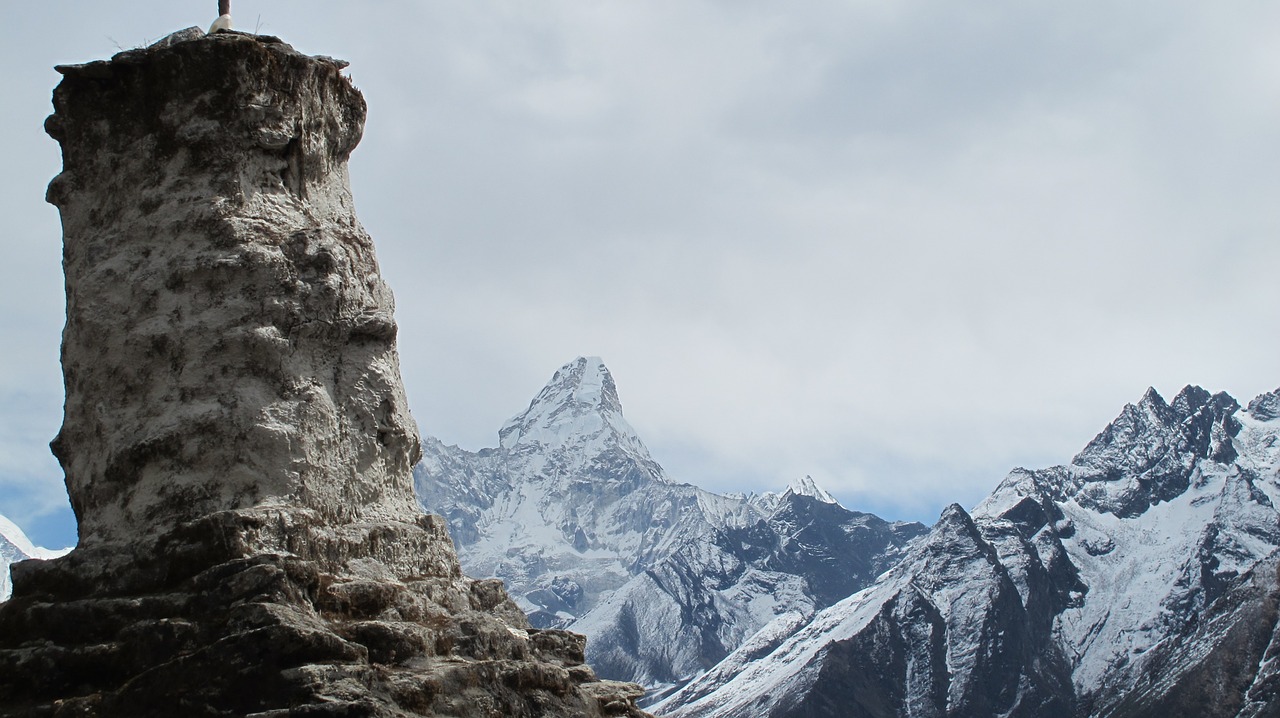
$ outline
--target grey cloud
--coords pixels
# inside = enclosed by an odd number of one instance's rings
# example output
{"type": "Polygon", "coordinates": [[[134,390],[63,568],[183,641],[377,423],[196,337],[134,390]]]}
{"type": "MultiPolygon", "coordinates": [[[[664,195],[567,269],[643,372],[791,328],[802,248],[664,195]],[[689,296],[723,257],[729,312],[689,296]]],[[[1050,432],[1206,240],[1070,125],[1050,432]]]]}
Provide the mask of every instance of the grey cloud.
{"type": "MultiPolygon", "coordinates": [[[[559,364],[579,354],[601,354],[617,375],[628,415],[675,477],[720,488],[778,485],[810,472],[860,501],[926,515],[930,507],[979,496],[1015,464],[1065,460],[1150,383],[1170,393],[1189,381],[1247,396],[1274,387],[1280,292],[1265,270],[1277,266],[1276,158],[1277,11],[1254,3],[1245,11],[1186,3],[961,6],[939,2],[658,2],[638,4],[381,2],[314,13],[315,3],[237,1],[237,22],[282,36],[306,51],[344,56],[371,105],[367,135],[352,161],[357,203],[397,296],[404,372],[422,429],[472,448],[493,443],[500,422],[520,410],[559,364]]],[[[8,352],[4,382],[32,381],[56,393],[57,226],[38,196],[57,165],[52,142],[5,111],[6,153],[19,159],[4,181],[25,199],[5,206],[7,236],[32,237],[21,263],[6,269],[5,344],[43,347],[8,352]]],[[[134,4],[123,18],[90,9],[80,21],[34,6],[22,9],[29,27],[66,28],[29,57],[7,47],[6,66],[26,79],[22,105],[47,103],[51,63],[111,52],[101,35],[157,35],[196,21],[157,1],[134,4]]]]}

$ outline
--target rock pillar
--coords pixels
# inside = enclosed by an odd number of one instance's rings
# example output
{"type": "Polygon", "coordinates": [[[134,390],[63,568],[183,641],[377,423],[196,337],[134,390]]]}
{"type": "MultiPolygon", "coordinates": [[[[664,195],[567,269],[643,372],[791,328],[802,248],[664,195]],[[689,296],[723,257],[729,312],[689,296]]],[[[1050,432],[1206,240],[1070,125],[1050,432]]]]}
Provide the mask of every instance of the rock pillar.
{"type": "Polygon", "coordinates": [[[63,146],[64,168],[47,192],[63,220],[68,313],[62,353],[66,389],[65,422],[52,447],[63,466],[83,545],[132,540],[216,511],[278,505],[306,507],[332,523],[395,516],[413,507],[410,471],[420,444],[400,383],[391,293],[379,275],[371,240],[356,219],[347,177],[347,158],[362,136],[366,104],[335,61],[306,57],[282,44],[229,34],[181,43],[161,51],[129,54],[110,62],[64,68],[47,129],[63,146]]]}
{"type": "Polygon", "coordinates": [[[65,422],[53,443],[80,526],[80,547],[64,558],[15,565],[13,599],[0,607],[0,716],[556,716],[643,715],[634,706],[639,687],[598,680],[583,663],[581,636],[532,629],[498,582],[464,578],[442,521],[417,510],[410,479],[420,444],[400,383],[391,294],[379,274],[371,241],[355,217],[346,164],[364,129],[365,102],[334,59],[305,56],[275,38],[191,30],[102,62],[64,67],[47,130],[62,146],[64,167],[47,192],[63,220],[68,313],[62,352],[66,391],[65,422]]]}

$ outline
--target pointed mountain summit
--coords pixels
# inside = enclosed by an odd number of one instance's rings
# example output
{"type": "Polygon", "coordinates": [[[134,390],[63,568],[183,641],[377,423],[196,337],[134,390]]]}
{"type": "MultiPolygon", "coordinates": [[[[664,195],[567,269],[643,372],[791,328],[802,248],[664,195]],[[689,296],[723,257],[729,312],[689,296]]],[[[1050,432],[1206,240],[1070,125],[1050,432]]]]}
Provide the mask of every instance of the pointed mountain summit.
{"type": "Polygon", "coordinates": [[[531,424],[552,426],[566,423],[566,416],[570,419],[587,414],[601,414],[622,415],[622,407],[613,377],[600,357],[579,357],[557,370],[551,379],[531,402],[527,410],[514,418],[502,429],[502,435],[518,425],[531,424]]]}
{"type": "Polygon", "coordinates": [[[579,357],[559,369],[548,384],[541,390],[525,411],[509,420],[499,432],[501,448],[512,450],[537,444],[547,447],[559,447],[568,442],[580,442],[585,437],[617,441],[633,451],[642,452],[647,459],[647,452],[634,430],[625,420],[613,376],[599,357],[579,357]]]}
{"type": "Polygon", "coordinates": [[[804,617],[865,585],[895,561],[905,543],[926,529],[918,524],[899,524],[844,509],[810,479],[796,482],[766,508],[759,497],[725,496],[669,480],[624,416],[615,380],[599,357],[579,358],[560,368],[529,406],[501,429],[499,446],[472,453],[428,438],[423,444],[423,458],[414,471],[421,505],[446,517],[466,571],[500,578],[537,627],[567,627],[589,636],[590,662],[607,677],[625,677],[651,686],[679,684],[698,674],[736,648],[741,641],[778,616],[804,617]]]}
{"type": "Polygon", "coordinates": [[[800,479],[792,482],[788,487],[787,492],[795,495],[812,497],[823,503],[830,504],[838,504],[839,502],[828,492],[816,483],[811,476],[807,475],[800,479]]]}
{"type": "Polygon", "coordinates": [[[1236,415],[1240,407],[1234,399],[1225,393],[1212,394],[1197,386],[1186,386],[1169,404],[1153,389],[1149,389],[1137,405],[1130,404],[1071,461],[1071,480],[1061,487],[1062,497],[1072,496],[1082,504],[1123,517],[1138,516],[1152,506],[1179,496],[1186,490],[1191,479],[1189,468],[1198,460],[1207,459],[1228,462],[1234,460],[1233,438],[1241,428],[1236,415]]]}
{"type": "Polygon", "coordinates": [[[814,481],[811,476],[807,475],[801,479],[793,480],[782,493],[767,491],[758,495],[754,494],[748,495],[746,499],[766,515],[772,515],[787,506],[793,497],[803,497],[814,500],[820,503],[840,506],[838,500],[814,481]]]}
{"type": "Polygon", "coordinates": [[[1142,718],[1169,716],[1251,717],[1280,714],[1280,624],[1275,607],[1280,603],[1280,428],[1265,394],[1242,411],[1235,399],[1190,385],[1168,403],[1153,389],[1123,411],[1068,464],[1038,470],[1016,469],[969,514],[952,504],[925,538],[910,544],[900,562],[871,585],[800,624],[776,622],[710,671],[653,708],[667,718],[731,718],[765,714],[775,718],[830,715],[870,718],[881,715],[1142,718]]]}

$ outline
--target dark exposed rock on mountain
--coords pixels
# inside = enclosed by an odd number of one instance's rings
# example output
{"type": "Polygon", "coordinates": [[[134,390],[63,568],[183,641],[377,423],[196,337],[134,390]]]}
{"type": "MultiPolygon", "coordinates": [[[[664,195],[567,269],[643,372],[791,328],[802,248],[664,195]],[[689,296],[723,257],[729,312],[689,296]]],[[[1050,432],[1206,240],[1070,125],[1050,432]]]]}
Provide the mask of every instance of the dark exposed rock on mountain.
{"type": "Polygon", "coordinates": [[[613,377],[598,358],[581,358],[562,367],[528,407],[499,431],[500,446],[472,453],[428,439],[414,477],[423,506],[447,517],[468,573],[500,577],[537,626],[571,628],[588,636],[588,659],[603,676],[640,682],[652,687],[679,684],[708,669],[774,618],[802,619],[865,586],[897,560],[905,543],[925,530],[920,524],[892,523],[842,507],[808,478],[779,495],[723,496],[670,480],[626,421],[613,377]]]}
{"type": "Polygon", "coordinates": [[[583,662],[583,639],[565,631],[533,629],[497,581],[463,577],[442,520],[420,513],[412,494],[411,469],[421,449],[400,382],[390,292],[379,276],[371,241],[354,216],[345,162],[362,135],[366,105],[334,60],[304,56],[274,38],[221,33],[123,53],[108,61],[64,68],[47,129],[62,144],[64,167],[47,194],[63,216],[68,297],[63,359],[67,395],[64,424],[54,444],[80,526],[80,546],[64,558],[15,564],[13,598],[0,607],[0,714],[8,716],[636,716],[637,686],[599,681],[583,662]]]}
{"type": "Polygon", "coordinates": [[[1277,393],[1257,397],[1244,412],[1231,397],[1188,386],[1170,403],[1151,390],[1136,405],[1130,405],[1069,464],[1038,471],[1016,470],[970,514],[952,505],[924,540],[913,545],[902,562],[871,586],[817,614],[806,624],[769,626],[713,670],[653,708],[670,718],[840,716],[1082,716],[1146,718],[1280,715],[1280,678],[1277,674],[1280,543],[1280,422],[1273,411],[1277,393]]]}

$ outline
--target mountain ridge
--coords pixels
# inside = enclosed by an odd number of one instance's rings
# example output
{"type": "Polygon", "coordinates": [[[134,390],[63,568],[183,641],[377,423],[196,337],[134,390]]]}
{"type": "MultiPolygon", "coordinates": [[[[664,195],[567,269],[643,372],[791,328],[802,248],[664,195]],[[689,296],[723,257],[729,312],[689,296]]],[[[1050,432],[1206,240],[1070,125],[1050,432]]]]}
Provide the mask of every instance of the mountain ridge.
{"type": "Polygon", "coordinates": [[[1189,385],[1168,403],[1153,389],[1125,408],[1067,464],[1038,470],[1015,469],[971,512],[951,505],[926,537],[911,545],[900,563],[870,586],[793,627],[770,627],[769,650],[734,656],[652,708],[668,718],[713,718],[760,713],[778,717],[824,715],[821,706],[842,705],[840,715],[987,716],[1070,716],[1261,715],[1280,710],[1274,654],[1280,549],[1280,424],[1272,412],[1278,392],[1259,396],[1243,411],[1233,398],[1189,385]]]}
{"type": "Polygon", "coordinates": [[[707,669],[778,614],[808,615],[875,577],[924,526],[890,522],[842,507],[808,476],[777,495],[721,495],[670,479],[625,419],[614,378],[598,357],[580,357],[560,368],[525,410],[504,424],[497,447],[470,452],[426,438],[414,481],[423,507],[446,516],[468,572],[502,578],[537,626],[568,627],[589,635],[589,660],[607,675],[657,685],[676,685],[707,669]]]}

